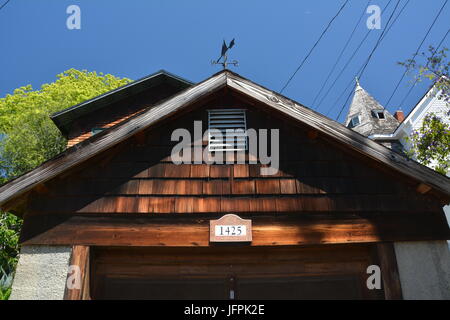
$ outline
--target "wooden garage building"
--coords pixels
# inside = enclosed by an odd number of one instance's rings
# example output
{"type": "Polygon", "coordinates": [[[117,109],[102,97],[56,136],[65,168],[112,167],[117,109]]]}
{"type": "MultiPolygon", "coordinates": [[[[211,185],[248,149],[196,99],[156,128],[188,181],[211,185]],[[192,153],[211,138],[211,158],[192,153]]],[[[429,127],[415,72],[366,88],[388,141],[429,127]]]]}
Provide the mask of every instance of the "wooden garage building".
{"type": "MultiPolygon", "coordinates": [[[[0,202],[3,210],[10,210],[25,219],[21,237],[22,251],[11,298],[80,299],[383,299],[422,298],[446,298],[445,287],[449,282],[448,270],[441,269],[449,263],[448,250],[444,240],[450,239],[450,231],[441,206],[450,201],[450,179],[398,154],[383,146],[304,106],[225,69],[196,85],[163,71],[51,116],[54,122],[68,139],[68,149],[57,157],[0,187],[0,202]],[[194,121],[202,121],[204,131],[211,125],[211,110],[235,117],[239,111],[246,129],[279,129],[279,171],[274,175],[262,175],[259,156],[246,149],[246,163],[210,164],[174,164],[170,153],[178,141],[171,140],[174,129],[185,128],[194,135],[194,121]],[[251,222],[251,241],[211,242],[210,222],[231,213],[251,222]],[[382,282],[381,289],[368,289],[368,266],[380,266],[382,282]],[[66,285],[79,270],[81,283],[73,288],[66,285]],[[437,292],[433,281],[443,281],[443,289],[437,292]],[[29,275],[33,263],[37,274],[29,275]],[[38,275],[43,268],[48,274],[38,275]],[[432,253],[436,259],[425,258],[432,253]],[[418,293],[417,286],[426,288],[418,293]]],[[[206,139],[201,144],[207,155],[210,142],[206,139]]]]}

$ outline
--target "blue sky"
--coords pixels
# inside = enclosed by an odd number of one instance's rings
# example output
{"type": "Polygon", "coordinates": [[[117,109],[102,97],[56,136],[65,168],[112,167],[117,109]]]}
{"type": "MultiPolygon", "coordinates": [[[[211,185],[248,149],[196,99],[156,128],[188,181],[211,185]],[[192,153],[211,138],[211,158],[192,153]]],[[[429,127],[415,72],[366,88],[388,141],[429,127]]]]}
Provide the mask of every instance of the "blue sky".
{"type": "MultiPolygon", "coordinates": [[[[2,42],[0,53],[0,98],[11,92],[17,87],[30,84],[36,89],[42,84],[54,81],[56,75],[70,68],[93,70],[133,79],[137,79],[160,69],[164,69],[195,82],[203,80],[221,69],[217,66],[211,66],[210,61],[218,57],[222,41],[236,38],[236,45],[230,53],[230,58],[239,60],[239,67],[232,70],[275,91],[279,91],[315,42],[328,22],[345,0],[267,1],[263,0],[229,1],[197,0],[193,1],[157,0],[148,1],[140,0],[11,0],[0,12],[0,38],[2,42]],[[81,8],[81,30],[70,30],[66,27],[67,7],[74,4],[81,8]]],[[[445,0],[411,0],[407,7],[378,48],[365,72],[360,84],[384,105],[405,69],[395,64],[412,56],[445,0]]],[[[283,93],[309,107],[322,84],[366,4],[368,0],[351,0],[333,24],[306,63],[283,93]]],[[[397,1],[393,0],[381,21],[382,29],[373,31],[318,111],[324,113],[331,109],[330,115],[334,120],[347,96],[335,103],[338,97],[366,59],[386,24],[389,16],[397,1]]],[[[448,3],[425,42],[423,50],[430,44],[437,45],[450,26],[450,5],[448,3]]],[[[366,21],[370,14],[366,14],[357,28],[353,39],[331,79],[335,77],[367,31],[366,21]]],[[[430,83],[424,83],[415,88],[401,109],[407,113],[425,92],[430,83]]],[[[411,78],[406,78],[387,109],[395,111],[409,88],[411,78]]],[[[372,0],[372,4],[384,7],[389,0],[372,0]]],[[[442,46],[450,47],[450,35],[442,46]]],[[[401,0],[400,9],[407,0],[401,0]]]]}

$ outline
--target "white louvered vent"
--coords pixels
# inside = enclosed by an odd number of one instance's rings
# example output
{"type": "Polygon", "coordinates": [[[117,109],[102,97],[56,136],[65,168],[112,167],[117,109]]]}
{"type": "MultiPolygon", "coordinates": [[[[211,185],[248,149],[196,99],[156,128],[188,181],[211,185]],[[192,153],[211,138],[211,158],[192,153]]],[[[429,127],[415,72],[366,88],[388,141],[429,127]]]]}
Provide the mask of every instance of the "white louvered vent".
{"type": "Polygon", "coordinates": [[[208,127],[210,131],[208,139],[208,145],[209,151],[236,151],[247,150],[246,123],[246,114],[244,109],[215,109],[213,110],[208,110],[208,127]],[[222,135],[214,134],[214,130],[219,130],[222,135]]]}

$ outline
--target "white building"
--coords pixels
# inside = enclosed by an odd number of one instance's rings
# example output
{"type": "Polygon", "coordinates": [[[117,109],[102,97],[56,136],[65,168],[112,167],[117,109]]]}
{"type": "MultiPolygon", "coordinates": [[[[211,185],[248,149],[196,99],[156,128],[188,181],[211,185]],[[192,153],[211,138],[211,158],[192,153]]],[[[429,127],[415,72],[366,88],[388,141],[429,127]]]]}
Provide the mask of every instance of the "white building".
{"type": "Polygon", "coordinates": [[[450,117],[448,113],[449,108],[444,100],[438,98],[441,96],[441,92],[434,86],[432,86],[413,109],[410,112],[405,119],[402,111],[397,111],[396,116],[401,124],[390,134],[372,134],[368,137],[376,141],[399,141],[405,150],[410,150],[411,146],[406,140],[405,138],[411,136],[412,132],[419,129],[421,126],[424,118],[429,114],[434,113],[450,125],[450,117]]]}

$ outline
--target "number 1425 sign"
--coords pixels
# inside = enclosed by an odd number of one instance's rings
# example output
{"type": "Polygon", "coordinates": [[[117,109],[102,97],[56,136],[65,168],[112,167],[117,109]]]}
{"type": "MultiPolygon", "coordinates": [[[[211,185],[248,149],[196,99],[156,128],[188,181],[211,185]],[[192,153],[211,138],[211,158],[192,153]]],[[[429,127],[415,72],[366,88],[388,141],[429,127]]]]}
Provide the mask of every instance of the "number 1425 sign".
{"type": "Polygon", "coordinates": [[[236,215],[232,214],[227,214],[219,219],[210,221],[210,242],[252,242],[252,220],[243,219],[236,215]]]}
{"type": "Polygon", "coordinates": [[[245,236],[246,234],[246,226],[244,225],[216,225],[215,228],[215,235],[218,236],[231,236],[235,237],[240,236],[245,236]]]}

